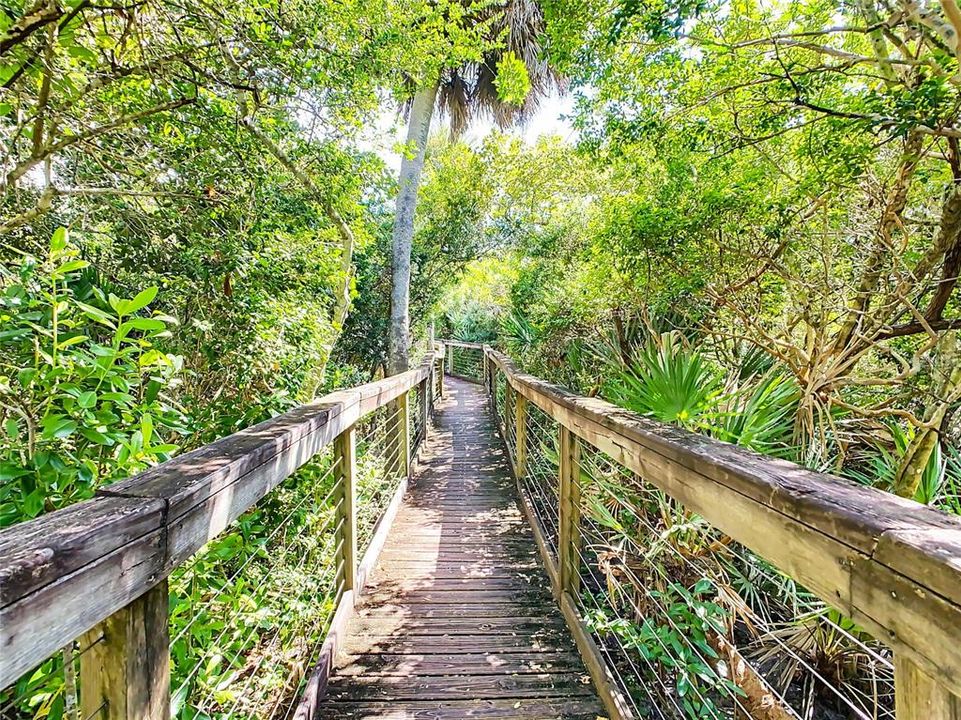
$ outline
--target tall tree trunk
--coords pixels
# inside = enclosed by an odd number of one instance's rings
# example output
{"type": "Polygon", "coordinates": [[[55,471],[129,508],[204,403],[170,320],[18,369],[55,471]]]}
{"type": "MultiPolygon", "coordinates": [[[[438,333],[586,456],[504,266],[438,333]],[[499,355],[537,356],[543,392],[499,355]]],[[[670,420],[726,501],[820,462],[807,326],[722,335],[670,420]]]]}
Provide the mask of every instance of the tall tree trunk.
{"type": "Polygon", "coordinates": [[[392,241],[392,275],[391,308],[389,339],[389,373],[393,375],[409,370],[410,323],[409,308],[411,252],[417,198],[425,157],[426,144],[438,89],[438,80],[418,90],[414,96],[410,113],[407,137],[408,147],[413,149],[415,155],[411,158],[405,155],[402,159],[392,241]]]}

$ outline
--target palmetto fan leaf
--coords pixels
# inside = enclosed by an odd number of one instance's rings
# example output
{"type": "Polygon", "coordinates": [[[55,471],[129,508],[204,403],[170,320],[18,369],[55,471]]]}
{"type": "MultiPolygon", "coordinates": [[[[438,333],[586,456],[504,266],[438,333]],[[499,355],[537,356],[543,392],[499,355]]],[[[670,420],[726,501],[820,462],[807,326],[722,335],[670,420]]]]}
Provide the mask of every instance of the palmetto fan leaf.
{"type": "Polygon", "coordinates": [[[709,411],[722,390],[722,376],[700,353],[686,347],[677,333],[665,333],[657,343],[653,341],[636,351],[630,367],[614,372],[605,388],[605,395],[614,402],[642,414],[649,415],[663,422],[680,424],[692,428],[697,426],[702,415],[709,411]]]}
{"type": "Polygon", "coordinates": [[[541,40],[545,30],[545,22],[541,6],[532,0],[510,0],[506,2],[488,4],[471,16],[476,23],[485,25],[489,30],[489,38],[496,47],[484,53],[482,61],[466,63],[446,70],[441,74],[438,92],[438,109],[449,118],[453,136],[462,133],[474,118],[490,116],[499,127],[522,123],[531,117],[541,100],[553,90],[563,88],[564,80],[548,63],[542,51],[541,40]],[[525,64],[530,84],[530,89],[521,105],[505,102],[499,94],[496,81],[498,62],[508,53],[512,53],[525,64]]]}

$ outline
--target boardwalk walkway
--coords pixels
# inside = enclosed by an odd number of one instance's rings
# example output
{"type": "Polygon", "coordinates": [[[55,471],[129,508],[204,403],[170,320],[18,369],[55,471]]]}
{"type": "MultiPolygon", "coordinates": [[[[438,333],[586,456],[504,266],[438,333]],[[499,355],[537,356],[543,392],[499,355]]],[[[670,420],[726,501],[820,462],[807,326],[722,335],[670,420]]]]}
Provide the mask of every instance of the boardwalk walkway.
{"type": "Polygon", "coordinates": [[[448,397],[439,405],[431,435],[422,453],[409,493],[398,515],[356,616],[351,620],[320,716],[332,718],[573,718],[591,720],[605,715],[554,601],[530,530],[517,506],[516,490],[481,387],[451,378],[448,397]]]}

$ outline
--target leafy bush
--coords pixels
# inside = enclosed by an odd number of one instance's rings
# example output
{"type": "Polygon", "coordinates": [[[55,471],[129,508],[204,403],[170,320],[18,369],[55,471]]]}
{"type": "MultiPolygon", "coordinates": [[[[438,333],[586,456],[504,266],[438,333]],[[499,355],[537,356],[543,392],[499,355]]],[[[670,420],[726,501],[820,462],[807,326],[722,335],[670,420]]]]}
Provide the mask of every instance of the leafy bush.
{"type": "Polygon", "coordinates": [[[101,292],[84,273],[89,264],[79,257],[64,228],[53,234],[47,257],[41,261],[26,255],[13,270],[2,269],[0,297],[0,418],[4,434],[0,450],[0,525],[5,526],[91,496],[99,486],[129,475],[170,457],[179,447],[169,440],[186,430],[186,418],[164,392],[176,383],[182,360],[154,346],[175,320],[165,316],[143,314],[158,292],[156,287],[146,288],[130,300],[101,292]]]}
{"type": "Polygon", "coordinates": [[[616,404],[666,423],[674,423],[693,429],[700,425],[704,417],[714,406],[723,389],[721,374],[706,358],[683,343],[676,333],[666,333],[635,351],[631,364],[625,368],[615,368],[604,388],[604,394],[616,404]]]}

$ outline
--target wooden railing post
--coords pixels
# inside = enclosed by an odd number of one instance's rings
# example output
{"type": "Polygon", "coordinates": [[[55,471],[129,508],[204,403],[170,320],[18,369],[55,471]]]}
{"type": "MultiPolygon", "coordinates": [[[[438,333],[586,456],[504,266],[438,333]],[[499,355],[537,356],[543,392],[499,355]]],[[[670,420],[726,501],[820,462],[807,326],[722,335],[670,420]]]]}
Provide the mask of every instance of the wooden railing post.
{"type": "Polygon", "coordinates": [[[560,593],[566,592],[576,596],[579,589],[580,527],[580,440],[564,425],[559,425],[559,535],[558,562],[560,593]]]}
{"type": "MultiPolygon", "coordinates": [[[[510,438],[507,432],[509,423],[516,407],[516,402],[513,389],[509,382],[505,381],[504,392],[504,403],[501,426],[502,435],[506,438],[510,438]]],[[[516,456],[516,435],[514,451],[516,456]]]]}
{"type": "Polygon", "coordinates": [[[164,580],[83,635],[79,644],[87,650],[81,655],[80,682],[80,717],[103,720],[168,720],[170,715],[169,634],[169,614],[168,581],[164,580]]]}
{"type": "Polygon", "coordinates": [[[393,419],[388,428],[388,440],[392,458],[396,458],[398,474],[404,477],[409,477],[410,467],[409,409],[409,390],[399,396],[391,404],[391,412],[393,419]]]}
{"type": "Polygon", "coordinates": [[[527,398],[517,392],[515,406],[515,440],[516,444],[515,453],[515,470],[517,478],[522,478],[526,476],[527,468],[527,426],[528,404],[527,398]]]}
{"type": "Polygon", "coordinates": [[[908,659],[896,653],[894,658],[895,670],[895,713],[897,720],[961,720],[961,698],[951,692],[908,659]]]}
{"type": "Polygon", "coordinates": [[[344,592],[356,589],[357,557],[357,535],[356,488],[355,474],[356,468],[355,439],[355,430],[353,426],[336,436],[334,443],[334,459],[337,468],[336,473],[341,486],[338,508],[338,523],[341,529],[341,556],[343,564],[344,584],[344,592]]]}
{"type": "MultiPolygon", "coordinates": [[[[443,356],[436,365],[435,369],[437,373],[437,377],[439,386],[439,394],[442,399],[445,395],[444,378],[444,367],[445,359],[443,356]]],[[[450,349],[445,346],[445,347],[445,358],[450,349]]]]}
{"type": "Polygon", "coordinates": [[[419,390],[421,396],[420,413],[420,423],[422,435],[419,441],[422,443],[427,440],[430,415],[430,409],[432,401],[432,379],[433,371],[420,383],[419,390]]]}

